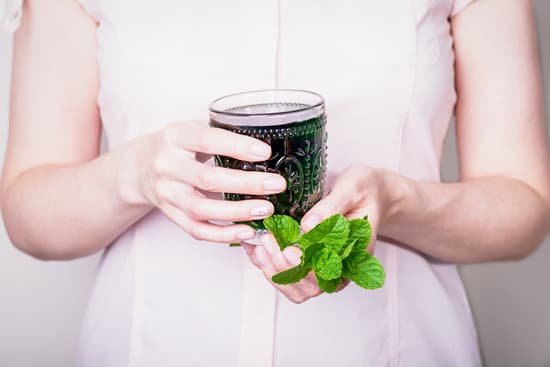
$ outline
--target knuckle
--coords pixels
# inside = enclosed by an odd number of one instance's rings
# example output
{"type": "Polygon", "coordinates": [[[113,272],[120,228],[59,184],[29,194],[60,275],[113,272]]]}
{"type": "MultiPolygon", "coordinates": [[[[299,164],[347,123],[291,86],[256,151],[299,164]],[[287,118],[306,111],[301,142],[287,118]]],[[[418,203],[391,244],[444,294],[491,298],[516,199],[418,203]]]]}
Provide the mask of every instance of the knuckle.
{"type": "Polygon", "coordinates": [[[212,191],[214,190],[216,186],[214,182],[213,175],[213,170],[211,169],[202,169],[197,176],[197,183],[200,188],[207,191],[212,191]]]}
{"type": "Polygon", "coordinates": [[[175,125],[176,124],[172,123],[168,125],[162,130],[162,131],[160,135],[160,141],[163,145],[172,143],[171,142],[171,136],[173,136],[176,129],[175,125]]]}
{"type": "Polygon", "coordinates": [[[200,230],[193,226],[191,226],[188,230],[188,234],[193,238],[196,240],[200,240],[199,241],[204,239],[204,235],[203,234],[200,230]]]}
{"type": "Polygon", "coordinates": [[[246,176],[243,176],[243,187],[246,191],[246,193],[253,194],[263,194],[265,190],[264,190],[262,182],[260,179],[250,177],[246,176]]]}
{"type": "Polygon", "coordinates": [[[173,197],[172,193],[166,181],[160,179],[156,181],[155,185],[156,195],[159,201],[162,202],[168,202],[172,201],[173,197]]]}
{"type": "Polygon", "coordinates": [[[291,296],[290,299],[293,303],[298,304],[300,304],[306,301],[308,299],[305,296],[301,295],[294,295],[296,296],[291,296]]]}
{"type": "Polygon", "coordinates": [[[168,167],[167,160],[163,152],[159,152],[159,154],[157,154],[153,160],[152,165],[153,173],[159,176],[161,176],[167,173],[168,167]]]}
{"type": "Polygon", "coordinates": [[[240,136],[235,137],[231,136],[232,137],[227,137],[231,139],[229,144],[229,148],[235,155],[239,155],[244,156],[245,147],[247,143],[243,141],[239,140],[240,136]]]}
{"type": "Polygon", "coordinates": [[[188,215],[196,219],[203,219],[203,214],[201,208],[201,206],[195,201],[197,200],[189,199],[185,205],[185,210],[188,215]]]}
{"type": "Polygon", "coordinates": [[[195,140],[194,138],[195,143],[193,148],[195,151],[202,152],[208,152],[211,143],[209,138],[208,129],[206,128],[196,128],[195,131],[195,140]]]}

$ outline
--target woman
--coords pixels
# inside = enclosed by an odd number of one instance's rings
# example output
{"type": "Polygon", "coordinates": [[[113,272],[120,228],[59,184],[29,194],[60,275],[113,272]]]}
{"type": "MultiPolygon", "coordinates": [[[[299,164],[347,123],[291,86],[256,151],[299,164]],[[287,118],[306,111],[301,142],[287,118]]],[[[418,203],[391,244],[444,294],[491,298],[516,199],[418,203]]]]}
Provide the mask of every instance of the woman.
{"type": "Polygon", "coordinates": [[[105,249],[82,331],[79,366],[93,366],[480,366],[476,333],[465,294],[454,264],[523,258],[539,244],[549,227],[550,169],[544,130],[540,77],[531,5],[528,0],[386,0],[304,1],[246,0],[227,2],[173,1],[25,0],[21,25],[15,37],[9,142],[2,180],[2,210],[9,236],[18,248],[39,259],[72,259],[105,249]],[[204,161],[205,155],[221,154],[258,162],[270,156],[270,147],[257,140],[208,127],[205,121],[208,103],[216,97],[238,91],[275,87],[310,89],[325,95],[329,119],[329,193],[301,220],[304,231],[335,212],[354,218],[368,214],[378,235],[375,254],[383,260],[388,277],[383,290],[367,292],[351,284],[333,295],[323,295],[310,278],[291,286],[273,286],[270,275],[297,263],[300,253],[294,246],[281,253],[270,237],[263,246],[244,246],[246,251],[217,244],[248,240],[253,234],[246,225],[217,226],[208,221],[261,219],[274,211],[267,201],[222,202],[219,192],[266,194],[285,190],[284,178],[270,173],[231,172],[204,161]],[[453,109],[456,113],[461,183],[439,183],[441,147],[453,109]],[[109,144],[108,153],[99,154],[100,131],[103,125],[109,144]]]}

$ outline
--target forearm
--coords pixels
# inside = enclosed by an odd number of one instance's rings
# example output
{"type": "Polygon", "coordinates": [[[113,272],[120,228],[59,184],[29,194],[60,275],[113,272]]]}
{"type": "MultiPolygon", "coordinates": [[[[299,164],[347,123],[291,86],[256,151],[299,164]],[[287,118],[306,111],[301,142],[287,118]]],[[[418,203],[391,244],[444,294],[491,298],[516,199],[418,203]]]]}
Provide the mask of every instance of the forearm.
{"type": "Polygon", "coordinates": [[[549,225],[549,213],[548,202],[538,193],[529,186],[517,180],[501,177],[489,177],[457,183],[419,183],[393,174],[389,174],[387,187],[399,187],[394,189],[395,209],[389,212],[387,220],[382,223],[380,231],[381,235],[395,239],[431,256],[444,260],[459,263],[495,260],[516,259],[527,255],[543,240],[549,225]],[[388,181],[394,179],[394,185],[388,181]]]}
{"type": "Polygon", "coordinates": [[[70,165],[44,165],[27,170],[9,183],[3,193],[1,202],[3,216],[7,231],[14,245],[23,251],[42,259],[69,259],[87,255],[102,249],[108,245],[130,226],[142,217],[150,210],[151,206],[132,199],[137,189],[139,156],[146,153],[146,145],[137,140],[88,162],[70,165]]]}

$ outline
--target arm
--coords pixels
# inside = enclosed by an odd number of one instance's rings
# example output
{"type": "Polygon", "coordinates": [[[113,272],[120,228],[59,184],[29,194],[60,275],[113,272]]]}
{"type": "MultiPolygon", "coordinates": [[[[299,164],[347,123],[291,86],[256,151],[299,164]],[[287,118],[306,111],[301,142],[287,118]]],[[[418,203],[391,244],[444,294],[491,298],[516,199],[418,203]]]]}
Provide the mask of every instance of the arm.
{"type": "Polygon", "coordinates": [[[473,262],[504,259],[517,259],[527,255],[541,243],[548,230],[550,222],[550,165],[545,133],[542,90],[534,20],[530,0],[485,0],[475,2],[452,20],[456,54],[456,82],[458,97],[456,109],[458,150],[460,165],[461,182],[450,184],[404,183],[403,197],[394,216],[381,228],[384,234],[403,241],[432,256],[455,262],[473,262]]]}
{"type": "Polygon", "coordinates": [[[254,232],[246,225],[215,226],[208,220],[241,221],[264,218],[273,212],[272,204],[263,200],[230,202],[208,199],[198,190],[263,195],[276,193],[285,190],[285,179],[275,174],[237,171],[215,167],[196,161],[197,153],[220,154],[248,161],[263,161],[271,155],[269,146],[255,139],[189,122],[172,123],[155,133],[137,138],[108,153],[99,156],[100,124],[96,99],[98,87],[97,47],[95,37],[96,25],[74,0],[27,0],[25,4],[23,22],[15,37],[10,123],[7,152],[0,189],[0,196],[3,218],[9,235],[15,246],[39,259],[69,259],[93,253],[107,246],[131,225],[156,207],[195,238],[218,242],[232,242],[254,237],[254,232]]]}
{"type": "Polygon", "coordinates": [[[452,262],[473,262],[522,258],[538,246],[546,234],[550,224],[550,165],[545,135],[541,81],[531,4],[529,0],[484,0],[475,2],[451,20],[456,52],[456,84],[458,96],[456,110],[461,182],[445,184],[416,182],[389,171],[360,166],[351,167],[338,177],[326,198],[322,200],[303,218],[302,225],[306,230],[336,211],[350,216],[361,216],[368,214],[379,234],[410,246],[431,256],[452,262]]]}
{"type": "Polygon", "coordinates": [[[15,34],[14,45],[9,136],[1,188],[2,211],[8,234],[17,246],[39,258],[69,258],[89,254],[106,246],[125,229],[149,210],[151,206],[126,204],[120,197],[115,167],[120,166],[129,149],[105,155],[98,159],[100,132],[100,123],[96,100],[98,85],[97,50],[95,36],[96,25],[73,0],[43,1],[25,1],[24,17],[21,27],[15,34]]]}

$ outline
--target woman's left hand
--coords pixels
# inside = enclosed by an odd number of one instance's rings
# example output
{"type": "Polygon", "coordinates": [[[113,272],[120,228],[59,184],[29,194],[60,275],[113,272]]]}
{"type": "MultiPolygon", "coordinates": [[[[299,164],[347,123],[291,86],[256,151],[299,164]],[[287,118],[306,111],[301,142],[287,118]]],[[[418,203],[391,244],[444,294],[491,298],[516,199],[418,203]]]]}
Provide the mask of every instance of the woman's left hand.
{"type": "Polygon", "coordinates": [[[295,303],[301,303],[322,293],[317,284],[313,272],[311,272],[303,279],[297,283],[288,285],[280,285],[275,283],[271,280],[272,276],[280,272],[298,265],[301,261],[301,250],[295,246],[290,246],[281,251],[274,237],[270,234],[267,234],[262,237],[262,245],[257,246],[244,243],[242,245],[254,265],[259,268],[270,283],[290,300],[295,303]]]}
{"type": "MultiPolygon", "coordinates": [[[[328,181],[326,189],[328,194],[313,207],[302,219],[301,226],[304,232],[308,231],[327,217],[339,213],[350,219],[368,217],[371,227],[371,240],[368,250],[371,254],[374,250],[373,246],[381,220],[387,217],[391,201],[387,192],[386,184],[383,180],[387,171],[372,168],[362,165],[355,165],[347,168],[332,182],[328,181]]],[[[296,284],[281,286],[273,283],[270,278],[275,274],[291,267],[297,266],[300,262],[301,250],[295,246],[287,247],[282,253],[272,235],[265,235],[263,239],[264,246],[242,244],[252,262],[261,270],[269,281],[291,301],[297,303],[303,302],[322,293],[317,285],[314,274],[310,273],[306,278],[296,284]]],[[[340,286],[339,290],[347,286],[347,281],[340,286]]]]}

